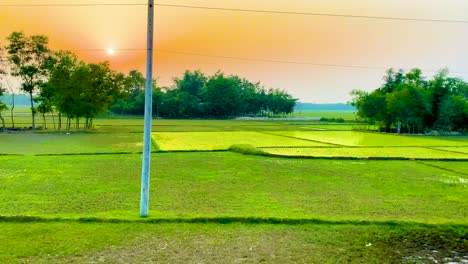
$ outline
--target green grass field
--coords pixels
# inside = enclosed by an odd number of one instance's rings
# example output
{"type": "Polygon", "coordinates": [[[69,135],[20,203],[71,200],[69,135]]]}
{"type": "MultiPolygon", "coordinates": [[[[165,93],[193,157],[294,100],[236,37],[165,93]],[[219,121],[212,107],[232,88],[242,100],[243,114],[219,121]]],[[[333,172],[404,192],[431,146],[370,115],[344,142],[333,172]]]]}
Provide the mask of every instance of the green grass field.
{"type": "Polygon", "coordinates": [[[402,136],[350,131],[354,125],[325,124],[295,121],[159,120],[153,122],[154,150],[151,169],[150,217],[143,219],[138,217],[141,165],[142,119],[96,119],[96,129],[88,133],[47,132],[0,135],[0,263],[136,263],[140,262],[257,263],[434,263],[468,261],[468,158],[466,137],[438,137],[402,136]],[[230,146],[247,144],[264,151],[286,157],[269,157],[229,152],[230,146]],[[342,160],[341,157],[357,158],[384,157],[390,160],[342,160]],[[400,157],[423,160],[391,160],[400,157]],[[466,161],[442,161],[447,158],[466,161]],[[328,159],[311,159],[307,157],[324,157],[328,159]]]}
{"type": "MultiPolygon", "coordinates": [[[[266,217],[289,218],[315,218],[329,220],[341,220],[410,221],[436,223],[464,223],[468,206],[466,184],[457,173],[422,165],[416,162],[394,161],[358,161],[301,160],[268,158],[230,153],[169,153],[154,155],[153,168],[152,217],[266,217]]],[[[43,216],[136,218],[138,209],[139,169],[140,155],[107,155],[87,156],[11,156],[1,157],[0,210],[4,216],[24,215],[43,216]]]]}
{"type": "Polygon", "coordinates": [[[302,110],[298,111],[295,111],[292,115],[292,116],[299,117],[306,117],[325,118],[342,118],[346,120],[355,120],[356,116],[354,111],[327,111],[307,110],[302,110]]]}
{"type": "Polygon", "coordinates": [[[249,132],[244,131],[240,132],[181,132],[173,133],[163,132],[153,133],[153,139],[159,146],[163,150],[227,150],[231,146],[237,144],[249,144],[257,147],[280,146],[331,146],[328,144],[313,142],[300,139],[286,138],[274,135],[255,132],[249,132]]]}
{"type": "Polygon", "coordinates": [[[290,137],[304,139],[319,142],[335,144],[345,146],[380,146],[384,147],[391,146],[463,146],[468,146],[468,143],[443,139],[439,139],[434,137],[405,136],[384,134],[380,133],[359,132],[355,131],[287,131],[283,132],[270,132],[273,134],[290,137]]]}
{"type": "Polygon", "coordinates": [[[343,148],[264,148],[263,150],[269,153],[277,155],[315,157],[346,157],[367,158],[372,157],[381,158],[410,158],[425,159],[423,158],[432,159],[464,159],[468,160],[468,153],[452,152],[450,147],[450,152],[442,150],[447,150],[447,148],[441,148],[441,150],[416,147],[402,147],[368,148],[364,147],[360,148],[348,148],[343,148]]]}
{"type": "Polygon", "coordinates": [[[142,134],[103,134],[81,133],[72,133],[68,134],[64,133],[56,134],[12,134],[0,135],[0,154],[73,154],[94,153],[141,152],[143,147],[142,140],[142,134]]]}

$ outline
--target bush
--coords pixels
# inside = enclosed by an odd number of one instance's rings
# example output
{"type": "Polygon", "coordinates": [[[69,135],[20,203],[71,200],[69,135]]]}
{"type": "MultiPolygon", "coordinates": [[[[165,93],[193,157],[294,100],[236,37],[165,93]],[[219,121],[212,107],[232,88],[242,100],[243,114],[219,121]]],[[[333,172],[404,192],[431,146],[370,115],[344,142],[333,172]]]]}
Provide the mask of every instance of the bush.
{"type": "Polygon", "coordinates": [[[230,147],[229,148],[230,151],[239,153],[247,155],[252,155],[269,156],[270,154],[266,152],[251,145],[245,144],[236,144],[238,145],[233,145],[230,147]]]}

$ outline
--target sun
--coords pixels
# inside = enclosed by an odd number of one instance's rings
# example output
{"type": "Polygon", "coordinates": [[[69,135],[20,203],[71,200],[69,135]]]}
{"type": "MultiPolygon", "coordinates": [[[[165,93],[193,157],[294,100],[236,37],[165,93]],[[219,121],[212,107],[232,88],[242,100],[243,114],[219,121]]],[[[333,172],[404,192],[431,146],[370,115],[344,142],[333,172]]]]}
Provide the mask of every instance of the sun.
{"type": "Polygon", "coordinates": [[[109,48],[108,50],[107,48],[107,54],[112,56],[113,55],[115,54],[115,50],[113,48],[109,48]]]}

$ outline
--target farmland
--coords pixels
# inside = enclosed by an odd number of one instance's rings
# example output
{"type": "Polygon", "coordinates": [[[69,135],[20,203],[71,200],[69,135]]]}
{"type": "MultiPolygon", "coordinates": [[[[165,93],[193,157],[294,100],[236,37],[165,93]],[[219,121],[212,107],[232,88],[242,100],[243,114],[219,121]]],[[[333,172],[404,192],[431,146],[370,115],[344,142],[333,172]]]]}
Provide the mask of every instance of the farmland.
{"type": "Polygon", "coordinates": [[[466,137],[433,137],[392,135],[351,130],[352,126],[303,121],[157,120],[153,122],[153,156],[151,170],[150,216],[143,219],[138,217],[141,159],[142,119],[109,118],[96,120],[96,129],[86,133],[76,131],[5,134],[0,136],[0,262],[52,263],[73,262],[137,262],[150,261],[171,262],[175,260],[191,262],[295,262],[306,263],[345,262],[390,263],[419,260],[424,261],[449,259],[460,261],[467,259],[468,213],[468,158],[466,137]],[[233,150],[244,147],[254,152],[233,150]]]}

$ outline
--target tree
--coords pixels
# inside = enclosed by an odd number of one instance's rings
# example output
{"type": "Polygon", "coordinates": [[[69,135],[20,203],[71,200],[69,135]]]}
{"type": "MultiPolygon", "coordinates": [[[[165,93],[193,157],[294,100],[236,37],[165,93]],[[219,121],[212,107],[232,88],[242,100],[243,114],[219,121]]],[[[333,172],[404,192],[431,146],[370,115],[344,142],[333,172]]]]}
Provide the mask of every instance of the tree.
{"type": "Polygon", "coordinates": [[[5,90],[2,84],[1,80],[5,77],[6,73],[6,68],[4,63],[3,62],[3,49],[0,44],[0,119],[2,123],[2,129],[0,130],[4,131],[5,129],[5,121],[2,115],[3,110],[7,110],[7,107],[5,103],[1,100],[5,90]]]}
{"type": "MultiPolygon", "coordinates": [[[[37,111],[42,114],[43,120],[43,128],[47,130],[46,114],[48,113],[52,113],[54,109],[54,101],[55,91],[52,86],[51,87],[48,83],[44,83],[42,86],[38,95],[34,100],[36,103],[40,103],[37,107],[37,111]]],[[[54,122],[54,128],[55,126],[55,120],[54,122]]]]}
{"type": "Polygon", "coordinates": [[[8,108],[5,103],[2,102],[1,97],[2,95],[3,97],[4,91],[5,91],[0,82],[0,121],[2,122],[2,126],[1,131],[4,131],[6,126],[5,125],[5,121],[2,115],[2,112],[8,109],[8,108]]]}
{"type": "Polygon", "coordinates": [[[53,54],[54,62],[50,67],[50,77],[47,85],[53,95],[51,100],[58,111],[58,129],[62,129],[62,114],[66,114],[68,121],[73,115],[73,104],[79,95],[77,91],[73,89],[73,81],[72,77],[78,67],[84,63],[79,61],[76,55],[67,51],[60,51],[53,54]]]}
{"type": "Polygon", "coordinates": [[[439,126],[445,129],[452,130],[464,130],[468,129],[468,103],[467,98],[461,95],[452,95],[445,99],[442,103],[440,107],[438,122],[439,126]]]}
{"type": "MultiPolygon", "coordinates": [[[[174,86],[167,88],[160,88],[153,84],[153,112],[157,116],[173,118],[204,117],[208,117],[223,118],[231,116],[248,115],[254,115],[268,111],[275,114],[286,114],[292,112],[294,109],[296,99],[280,89],[269,89],[268,91],[258,83],[253,83],[236,75],[226,76],[223,73],[219,72],[212,76],[207,77],[199,71],[191,72],[187,70],[181,78],[174,78],[174,86]]],[[[125,95],[125,99],[119,99],[111,108],[111,112],[119,114],[143,114],[144,106],[144,90],[134,90],[134,92],[125,95]]]]}
{"type": "Polygon", "coordinates": [[[45,65],[44,65],[49,55],[48,41],[47,37],[40,35],[26,36],[21,32],[14,32],[7,38],[9,43],[6,47],[8,54],[8,60],[11,66],[13,76],[18,76],[22,82],[20,89],[30,95],[30,101],[32,117],[32,128],[35,129],[35,112],[33,100],[33,95],[47,76],[47,71],[45,65]]]}
{"type": "Polygon", "coordinates": [[[181,92],[185,92],[190,95],[198,97],[199,96],[202,89],[206,84],[208,79],[207,78],[203,73],[198,70],[191,72],[187,70],[184,74],[182,78],[174,78],[174,80],[177,90],[178,88],[181,92]]]}
{"type": "Polygon", "coordinates": [[[415,132],[415,128],[418,131],[424,127],[424,118],[428,111],[429,106],[423,88],[413,84],[402,83],[396,87],[393,93],[387,94],[386,99],[387,109],[391,122],[403,127],[405,132],[415,132]]]}
{"type": "Polygon", "coordinates": [[[448,76],[448,70],[445,69],[436,74],[432,80],[426,81],[422,75],[421,69],[413,69],[405,74],[401,71],[397,74],[390,68],[384,78],[384,85],[370,93],[362,91],[356,90],[352,92],[353,99],[351,104],[357,108],[358,112],[358,116],[363,118],[370,122],[377,121],[384,124],[386,132],[393,126],[401,127],[404,132],[413,133],[432,129],[443,130],[463,130],[467,129],[468,87],[468,83],[459,78],[453,78],[448,76]]]}
{"type": "MultiPolygon", "coordinates": [[[[86,119],[86,124],[85,128],[90,129],[93,123],[93,119],[98,115],[106,111],[118,98],[123,98],[125,91],[125,77],[123,74],[112,71],[108,62],[103,63],[82,65],[78,68],[73,76],[73,88],[80,92],[73,110],[73,114],[78,118],[83,115],[86,119]]],[[[80,126],[78,122],[76,126],[80,126]]]]}
{"type": "Polygon", "coordinates": [[[225,77],[223,73],[219,72],[212,77],[211,77],[202,91],[202,98],[206,104],[205,113],[209,116],[218,118],[223,117],[236,116],[240,111],[241,94],[238,80],[233,77],[225,77]]]}
{"type": "Polygon", "coordinates": [[[369,93],[359,90],[353,90],[352,92],[353,100],[349,103],[353,106],[358,110],[357,116],[364,119],[368,123],[373,123],[377,121],[383,122],[387,130],[390,126],[387,113],[386,98],[384,94],[379,90],[369,93]]]}
{"type": "Polygon", "coordinates": [[[389,93],[393,92],[394,88],[405,81],[404,71],[400,69],[397,73],[393,68],[391,68],[386,72],[386,76],[383,78],[385,82],[383,86],[379,89],[384,93],[389,93]]]}

